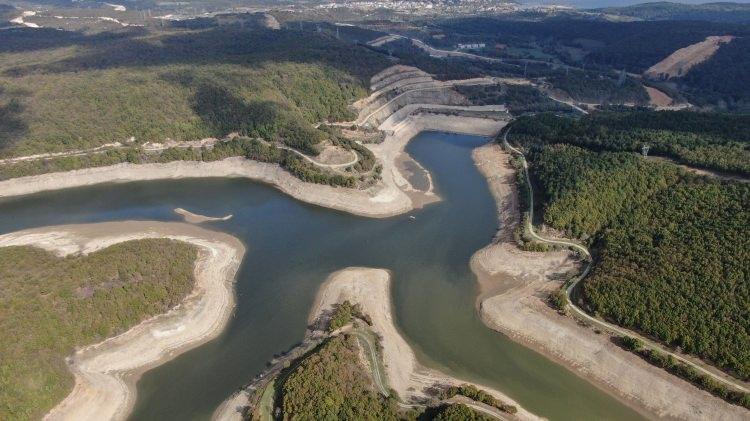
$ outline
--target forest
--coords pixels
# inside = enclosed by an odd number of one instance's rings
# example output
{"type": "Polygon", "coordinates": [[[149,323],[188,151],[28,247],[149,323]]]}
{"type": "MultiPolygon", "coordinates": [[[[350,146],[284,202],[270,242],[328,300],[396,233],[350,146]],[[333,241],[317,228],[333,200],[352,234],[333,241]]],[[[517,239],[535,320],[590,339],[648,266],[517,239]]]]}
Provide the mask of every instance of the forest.
{"type": "MultiPolygon", "coordinates": [[[[626,327],[635,329],[683,351],[700,356],[742,379],[750,377],[750,352],[746,345],[750,339],[750,274],[746,263],[750,257],[750,239],[747,228],[750,224],[750,184],[739,182],[725,182],[688,173],[669,163],[646,160],[634,154],[590,150],[567,144],[547,144],[523,137],[528,148],[533,181],[541,191],[544,222],[590,243],[594,259],[594,266],[590,275],[584,280],[581,292],[584,306],[591,312],[626,327]]],[[[571,136],[561,136],[558,141],[567,141],[571,136]]]]}
{"type": "Polygon", "coordinates": [[[360,361],[356,337],[349,335],[339,335],[329,339],[313,353],[305,358],[291,373],[280,387],[282,397],[281,401],[282,419],[320,420],[349,419],[395,420],[399,419],[395,401],[381,396],[374,390],[369,372],[360,361]]]}
{"type": "MultiPolygon", "coordinates": [[[[278,419],[321,420],[333,420],[338,419],[353,420],[448,421],[488,421],[492,419],[463,404],[440,403],[403,410],[398,407],[396,395],[392,393],[387,399],[375,390],[369,369],[363,364],[355,335],[340,334],[327,339],[315,349],[295,362],[277,378],[275,400],[280,407],[278,419]],[[286,379],[281,382],[277,379],[286,379]]],[[[511,414],[516,413],[516,407],[501,402],[485,392],[471,386],[465,385],[448,389],[439,399],[444,400],[459,394],[495,407],[511,414]]],[[[352,310],[353,306],[347,305],[345,311],[352,310]]]]}
{"type": "Polygon", "coordinates": [[[625,209],[616,221],[603,232],[597,246],[596,265],[583,285],[583,296],[592,311],[623,326],[640,330],[671,346],[706,359],[742,379],[750,379],[750,316],[746,313],[750,305],[750,238],[747,234],[750,223],[750,187],[745,183],[733,182],[723,183],[690,176],[661,191],[651,199],[625,209]]]}
{"type": "Polygon", "coordinates": [[[224,137],[230,133],[281,141],[304,152],[315,154],[315,144],[327,136],[311,127],[316,122],[348,120],[353,116],[347,104],[366,93],[369,77],[390,63],[383,55],[338,40],[324,34],[287,30],[275,31],[223,28],[198,31],[158,31],[134,30],[116,34],[76,35],[29,31],[2,31],[0,38],[0,157],[88,148],[133,138],[137,143],[224,137]]]}
{"type": "Polygon", "coordinates": [[[566,118],[549,114],[519,118],[509,136],[510,141],[523,145],[564,143],[579,146],[598,151],[618,151],[641,152],[643,145],[649,145],[649,155],[665,156],[688,165],[750,176],[750,115],[743,115],[708,113],[698,113],[686,111],[657,111],[625,108],[593,113],[577,119],[566,118]]]}
{"type": "Polygon", "coordinates": [[[686,21],[615,22],[563,16],[539,21],[525,20],[514,20],[498,17],[480,17],[449,19],[431,24],[446,35],[439,43],[444,46],[453,45],[459,42],[487,42],[511,45],[535,44],[563,60],[562,47],[580,48],[584,54],[581,60],[571,61],[567,64],[585,64],[586,68],[612,69],[640,73],[669,55],[676,50],[703,40],[708,36],[729,34],[745,36],[750,34],[750,26],[741,24],[686,21]]]}
{"type": "Polygon", "coordinates": [[[549,97],[543,94],[536,88],[529,86],[507,84],[509,85],[467,86],[463,86],[459,85],[455,87],[458,92],[466,96],[473,105],[481,105],[504,104],[513,115],[517,116],[529,112],[566,112],[572,110],[569,106],[550,99],[549,97]]]}
{"type": "Polygon", "coordinates": [[[613,78],[592,72],[572,71],[565,74],[559,74],[549,78],[549,83],[555,88],[564,91],[575,101],[601,104],[622,103],[629,103],[643,105],[648,103],[649,97],[642,85],[631,77],[627,77],[621,85],[613,78]]]}
{"type": "Polygon", "coordinates": [[[73,255],[61,258],[47,251],[32,247],[8,247],[0,248],[0,320],[0,329],[13,341],[0,341],[0,420],[39,419],[70,392],[73,386],[73,377],[64,361],[76,348],[97,342],[120,333],[149,317],[165,312],[179,303],[192,289],[194,281],[194,262],[198,253],[193,245],[166,239],[147,239],[120,243],[86,255],[73,255]]]}
{"type": "Polygon", "coordinates": [[[529,150],[528,158],[533,164],[533,182],[538,182],[541,192],[542,201],[545,205],[543,213],[544,223],[562,230],[574,237],[589,241],[598,233],[613,222],[623,210],[632,204],[649,200],[654,194],[667,186],[674,184],[680,178],[680,171],[675,165],[648,161],[634,154],[624,153],[595,153],[572,145],[556,144],[544,147],[534,147],[529,150]]]}
{"type": "Polygon", "coordinates": [[[719,108],[742,112],[750,112],[750,74],[747,70],[750,65],[750,37],[737,38],[727,44],[722,45],[716,53],[709,59],[697,65],[681,78],[676,79],[690,101],[698,105],[717,104],[719,108]]]}

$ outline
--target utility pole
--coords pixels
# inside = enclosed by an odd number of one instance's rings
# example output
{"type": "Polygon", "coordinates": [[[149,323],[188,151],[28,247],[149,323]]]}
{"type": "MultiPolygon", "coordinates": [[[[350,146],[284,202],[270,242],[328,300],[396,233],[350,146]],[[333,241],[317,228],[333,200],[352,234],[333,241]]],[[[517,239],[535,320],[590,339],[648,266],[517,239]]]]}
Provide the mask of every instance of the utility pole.
{"type": "Polygon", "coordinates": [[[626,80],[626,75],[625,68],[623,68],[620,73],[617,85],[618,87],[622,87],[624,84],[626,80]]]}

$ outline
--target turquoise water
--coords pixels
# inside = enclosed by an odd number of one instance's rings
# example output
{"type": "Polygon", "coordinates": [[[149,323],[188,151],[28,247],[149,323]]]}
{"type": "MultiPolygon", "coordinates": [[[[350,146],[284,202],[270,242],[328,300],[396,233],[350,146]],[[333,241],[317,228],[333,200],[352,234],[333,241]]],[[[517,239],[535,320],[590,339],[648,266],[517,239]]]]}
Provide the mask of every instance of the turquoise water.
{"type": "Polygon", "coordinates": [[[331,272],[353,265],[388,268],[393,272],[393,294],[397,323],[424,363],[463,377],[499,388],[535,414],[558,420],[638,420],[640,415],[557,364],[485,327],[475,312],[476,280],[469,268],[469,256],[490,242],[497,228],[495,205],[484,179],[472,164],[471,150],[487,141],[478,137],[425,132],[415,137],[406,150],[432,173],[442,201],[410,214],[379,220],[358,217],[301,203],[265,185],[237,179],[199,179],[106,185],[39,194],[22,198],[0,200],[0,233],[38,226],[128,219],[179,220],[172,209],[182,207],[196,213],[217,216],[233,214],[233,219],[204,225],[237,236],[247,245],[247,254],[237,278],[237,308],[227,329],[219,338],[146,373],[138,383],[138,402],[131,418],[135,420],[208,419],[216,407],[235,390],[261,372],[273,355],[294,346],[303,336],[310,307],[319,286],[331,272]]]}

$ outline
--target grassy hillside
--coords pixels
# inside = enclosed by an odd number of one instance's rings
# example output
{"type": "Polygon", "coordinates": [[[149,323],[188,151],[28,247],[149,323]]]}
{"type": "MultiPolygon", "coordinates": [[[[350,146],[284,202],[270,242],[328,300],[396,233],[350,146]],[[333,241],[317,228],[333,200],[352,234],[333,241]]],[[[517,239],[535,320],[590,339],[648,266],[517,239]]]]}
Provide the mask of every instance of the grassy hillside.
{"type": "Polygon", "coordinates": [[[0,329],[4,339],[0,344],[0,419],[9,420],[38,419],[69,393],[73,386],[73,377],[63,360],[76,348],[94,343],[122,332],[151,316],[163,313],[181,301],[191,291],[194,280],[193,268],[197,250],[193,246],[171,240],[149,239],[121,243],[85,256],[58,257],[46,251],[31,247],[0,247],[0,329]]]}
{"type": "MultiPolygon", "coordinates": [[[[750,186],[746,183],[718,181],[681,172],[674,165],[646,160],[634,154],[615,152],[598,152],[569,145],[536,143],[529,155],[533,178],[541,190],[545,222],[572,235],[588,239],[594,255],[594,268],[583,283],[582,298],[590,311],[625,327],[636,329],[665,343],[706,359],[744,379],[750,378],[750,354],[746,345],[750,339],[750,319],[746,310],[750,305],[750,274],[746,263],[750,257],[750,212],[750,186]]],[[[575,138],[573,130],[559,142],[575,138]]]]}
{"type": "Polygon", "coordinates": [[[240,28],[222,28],[197,31],[148,32],[143,29],[118,34],[78,35],[28,31],[7,31],[0,34],[0,134],[0,155],[9,156],[92,147],[135,137],[136,141],[193,140],[208,137],[222,137],[232,132],[281,141],[308,153],[316,153],[315,145],[327,135],[312,128],[313,123],[324,120],[346,120],[352,117],[347,104],[365,94],[369,76],[389,64],[382,56],[363,48],[344,44],[326,35],[295,31],[244,30],[240,28]]]}

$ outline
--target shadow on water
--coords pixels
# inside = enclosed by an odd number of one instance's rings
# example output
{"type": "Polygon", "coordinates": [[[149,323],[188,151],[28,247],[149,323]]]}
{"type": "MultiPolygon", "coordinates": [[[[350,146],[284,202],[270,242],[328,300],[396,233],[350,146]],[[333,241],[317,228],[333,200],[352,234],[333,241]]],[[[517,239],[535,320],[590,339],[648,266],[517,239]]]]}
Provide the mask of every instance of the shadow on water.
{"type": "Polygon", "coordinates": [[[553,419],[638,419],[638,414],[565,369],[484,326],[475,311],[476,281],[468,266],[470,256],[490,241],[497,226],[494,204],[484,180],[472,163],[471,150],[487,141],[483,138],[426,132],[417,136],[408,146],[408,152],[431,172],[443,201],[406,215],[379,220],[363,218],[300,203],[269,187],[236,179],[167,181],[93,187],[36,195],[21,199],[0,201],[0,232],[53,224],[129,219],[176,220],[175,206],[210,215],[234,214],[231,220],[211,223],[210,227],[231,233],[246,242],[247,253],[236,282],[237,308],[228,328],[219,338],[145,374],[138,384],[138,401],[131,419],[207,419],[222,400],[261,371],[274,354],[298,342],[302,338],[316,290],[331,272],[352,265],[390,268],[394,277],[393,296],[397,321],[423,363],[502,390],[532,412],[553,419]]]}

